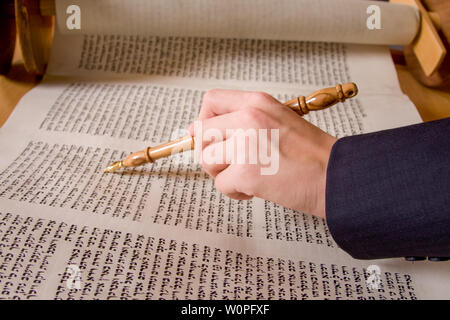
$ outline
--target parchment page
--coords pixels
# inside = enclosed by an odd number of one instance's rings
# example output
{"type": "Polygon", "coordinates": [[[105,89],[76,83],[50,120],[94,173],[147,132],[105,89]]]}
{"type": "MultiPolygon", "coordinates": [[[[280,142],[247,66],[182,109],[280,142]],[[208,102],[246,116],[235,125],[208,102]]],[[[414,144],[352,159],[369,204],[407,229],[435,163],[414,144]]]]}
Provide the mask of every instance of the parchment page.
{"type": "MultiPolygon", "coordinates": [[[[163,298],[214,299],[275,298],[279,299],[350,298],[448,298],[449,264],[408,263],[398,259],[371,261],[355,261],[336,246],[322,220],[289,210],[263,200],[235,201],[221,195],[213,188],[213,182],[196,164],[174,157],[146,166],[115,174],[102,174],[102,168],[112,160],[119,158],[151,141],[168,138],[174,129],[182,127],[195,117],[202,93],[197,86],[177,86],[161,80],[159,84],[131,81],[95,82],[48,79],[24,97],[11,118],[0,132],[0,146],[4,152],[0,160],[0,226],[2,233],[2,298],[163,298]],[[374,263],[380,268],[380,288],[372,290],[366,285],[373,275],[366,269],[374,263]],[[140,125],[131,120],[137,115],[144,116],[140,125]],[[70,287],[79,278],[80,289],[70,287]],[[73,268],[79,268],[78,278],[74,278],[73,268]]],[[[382,121],[386,99],[373,97],[314,114],[309,120],[327,130],[342,135],[362,132],[382,121]]],[[[406,124],[402,116],[416,114],[403,98],[393,96],[389,98],[393,126],[406,124]]],[[[294,94],[288,90],[270,92],[281,99],[294,94]]]]}
{"type": "Polygon", "coordinates": [[[109,163],[144,147],[182,136],[187,125],[196,118],[204,91],[215,87],[267,91],[282,101],[340,82],[355,81],[361,89],[358,96],[332,108],[307,115],[306,119],[338,137],[368,132],[420,122],[416,109],[401,93],[395,80],[395,73],[387,48],[332,44],[228,39],[137,37],[86,35],[66,36],[56,35],[49,71],[44,81],[23,98],[6,124],[0,130],[0,298],[45,298],[226,299],[324,299],[388,299],[449,298],[450,263],[411,263],[398,259],[359,261],[352,259],[335,244],[323,220],[290,210],[264,200],[238,201],[228,199],[215,190],[213,181],[193,161],[190,153],[185,153],[145,166],[105,175],[102,169],[109,163]],[[108,60],[108,50],[118,47],[117,59],[108,60]],[[379,283],[376,289],[367,284],[379,283]]]}
{"type": "Polygon", "coordinates": [[[145,79],[152,82],[162,78],[168,78],[172,82],[182,84],[187,82],[192,83],[201,80],[200,84],[209,88],[219,87],[225,84],[259,90],[277,88],[281,89],[290,88],[297,90],[297,95],[301,94],[306,95],[317,89],[351,81],[356,82],[360,90],[360,95],[401,94],[395,69],[387,47],[381,46],[353,45],[338,43],[284,41],[241,39],[147,37],[142,36],[100,35],[65,35],[55,34],[52,50],[52,58],[47,72],[52,75],[76,77],[102,80],[115,79],[145,79]]]}

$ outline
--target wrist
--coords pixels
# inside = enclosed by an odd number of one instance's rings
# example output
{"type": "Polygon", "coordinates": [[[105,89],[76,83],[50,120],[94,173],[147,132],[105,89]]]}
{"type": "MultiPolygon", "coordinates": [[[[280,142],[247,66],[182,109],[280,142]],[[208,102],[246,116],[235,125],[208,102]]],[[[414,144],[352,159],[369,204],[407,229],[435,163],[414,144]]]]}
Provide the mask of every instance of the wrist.
{"type": "Polygon", "coordinates": [[[338,140],[330,135],[328,140],[323,144],[324,150],[322,153],[320,161],[321,165],[321,172],[318,179],[316,194],[316,209],[314,215],[324,219],[326,218],[326,189],[327,173],[328,165],[330,158],[331,152],[334,145],[338,140]]]}

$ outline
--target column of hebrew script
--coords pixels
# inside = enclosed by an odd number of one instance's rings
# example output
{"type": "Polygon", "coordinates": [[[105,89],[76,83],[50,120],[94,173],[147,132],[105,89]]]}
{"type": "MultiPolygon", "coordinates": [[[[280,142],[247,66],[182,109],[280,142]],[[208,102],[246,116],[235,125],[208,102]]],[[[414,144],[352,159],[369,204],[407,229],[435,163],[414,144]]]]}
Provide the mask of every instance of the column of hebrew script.
{"type": "MultiPolygon", "coordinates": [[[[63,36],[56,34],[49,70],[50,74],[41,85],[25,97],[0,133],[0,149],[5,152],[0,159],[0,221],[1,297],[38,298],[213,298],[277,298],[290,299],[329,298],[391,298],[412,299],[442,294],[440,283],[423,281],[428,273],[410,269],[398,261],[376,262],[382,268],[378,290],[371,290],[367,283],[373,275],[367,269],[369,263],[355,261],[338,249],[331,237],[324,221],[260,199],[237,201],[226,198],[214,189],[214,183],[193,160],[189,152],[142,167],[125,170],[115,174],[104,174],[102,169],[109,163],[145,146],[160,143],[185,134],[184,130],[197,116],[204,91],[216,87],[266,91],[283,101],[319,88],[349,81],[357,82],[361,90],[358,97],[324,111],[307,115],[306,119],[338,137],[404,125],[421,121],[415,109],[400,93],[392,64],[385,48],[324,43],[234,39],[190,38],[98,34],[63,36]]],[[[445,270],[432,269],[446,279],[450,278],[445,270]]]]}
{"type": "MultiPolygon", "coordinates": [[[[146,127],[156,131],[150,135],[166,139],[173,121],[181,124],[183,111],[165,112],[152,104],[144,108],[154,119],[127,132],[128,119],[133,118],[133,111],[143,107],[138,97],[144,97],[148,102],[152,91],[163,87],[144,84],[100,84],[106,90],[98,90],[99,84],[77,82],[63,86],[54,102],[40,109],[39,117],[32,116],[35,126],[30,125],[28,130],[33,137],[23,149],[0,143],[16,157],[2,168],[0,179],[0,197],[5,217],[2,247],[3,268],[8,271],[3,289],[4,297],[38,298],[42,297],[59,298],[160,298],[379,298],[414,298],[424,293],[416,293],[414,273],[394,273],[387,267],[382,276],[383,287],[371,293],[364,284],[371,275],[362,265],[355,266],[351,259],[341,263],[325,262],[317,263],[323,255],[311,255],[306,259],[256,255],[253,251],[256,242],[245,242],[246,254],[235,248],[231,250],[225,241],[214,247],[198,241],[187,244],[183,240],[189,232],[216,235],[236,236],[241,239],[278,240],[330,247],[335,247],[323,221],[281,208],[266,201],[236,201],[225,198],[214,190],[213,183],[196,165],[170,158],[153,165],[114,175],[106,175],[101,172],[106,163],[126,155],[126,141],[145,141],[146,127]],[[177,230],[177,237],[142,235],[135,232],[122,233],[114,229],[93,229],[92,224],[81,224],[88,216],[108,218],[112,221],[134,221],[148,228],[152,226],[167,226],[177,230]],[[130,107],[131,115],[108,99],[117,99],[116,91],[131,99],[122,102],[130,107]],[[79,268],[83,290],[68,286],[67,281],[76,281],[73,268],[79,268]],[[45,208],[54,209],[57,217],[43,222],[45,208]],[[70,224],[61,218],[69,213],[82,221],[70,224]],[[209,262],[212,251],[215,255],[216,264],[197,260],[204,254],[209,262]],[[25,234],[29,223],[37,235],[25,234]],[[103,103],[92,106],[98,95],[103,103]],[[78,139],[90,135],[90,143],[78,139]],[[63,242],[63,250],[58,252],[58,242],[63,242]],[[17,274],[28,280],[17,281],[17,274]],[[15,261],[30,261],[26,266],[15,261]],[[8,204],[14,204],[12,210],[7,210],[8,204]],[[28,207],[28,215],[20,214],[28,207]],[[122,141],[113,145],[112,140],[122,141]],[[117,131],[121,137],[113,137],[117,131]],[[7,225],[12,219],[14,226],[7,225]],[[229,264],[230,259],[238,265],[229,264]],[[30,249],[20,250],[25,245],[30,249]],[[56,239],[47,236],[54,234],[56,239]]],[[[320,122],[331,131],[336,127],[353,129],[346,134],[363,131],[365,116],[356,103],[345,112],[353,112],[352,121],[341,127],[334,123],[336,116],[325,113],[320,122]]],[[[201,95],[182,88],[164,87],[179,99],[184,95],[192,98],[201,95]]],[[[20,142],[20,133],[11,130],[10,140],[20,142]]],[[[304,253],[305,246],[298,246],[292,252],[304,253]]],[[[23,114],[37,106],[29,104],[23,114]]],[[[170,110],[170,103],[160,108],[170,110]]],[[[22,118],[17,117],[13,120],[24,122],[22,118]]]]}
{"type": "Polygon", "coordinates": [[[327,262],[307,261],[282,256],[264,255],[206,244],[194,243],[188,240],[175,239],[117,228],[95,226],[6,212],[0,211],[0,231],[2,235],[2,248],[8,249],[8,254],[0,254],[0,290],[2,298],[19,299],[49,298],[54,299],[325,299],[416,299],[419,295],[412,275],[406,272],[385,271],[380,275],[381,285],[376,291],[367,287],[366,282],[371,273],[361,266],[327,262]]]}
{"type": "MultiPolygon", "coordinates": [[[[348,71],[345,67],[345,45],[336,43],[254,40],[246,39],[194,38],[169,38],[138,36],[107,35],[87,35],[80,37],[73,37],[82,44],[77,61],[70,62],[64,61],[68,68],[73,62],[72,67],[84,71],[124,74],[134,74],[157,75],[207,79],[296,83],[301,85],[328,86],[349,79],[348,71]],[[325,53],[328,59],[323,59],[325,53]]],[[[58,72],[64,71],[58,68],[58,72]]]]}
{"type": "Polygon", "coordinates": [[[48,74],[78,76],[105,79],[115,78],[122,79],[140,75],[158,82],[158,76],[170,77],[171,81],[181,78],[180,84],[185,85],[187,79],[200,79],[199,86],[215,86],[234,85],[255,90],[282,88],[290,88],[309,91],[350,81],[356,82],[362,91],[368,94],[394,93],[401,94],[388,50],[384,47],[315,42],[278,41],[272,40],[200,38],[169,38],[142,36],[96,35],[63,36],[56,34],[52,50],[52,59],[48,70],[48,74]],[[66,46],[68,42],[74,46],[66,46]]]}
{"type": "MultiPolygon", "coordinates": [[[[149,166],[125,170],[116,174],[104,174],[102,169],[109,163],[127,155],[127,141],[132,140],[143,145],[159,143],[174,138],[173,134],[179,132],[178,136],[185,134],[183,129],[195,119],[204,91],[189,88],[135,83],[74,82],[67,84],[50,106],[42,109],[36,130],[54,138],[53,133],[65,136],[64,140],[54,141],[32,140],[27,143],[11,164],[0,173],[0,198],[61,208],[69,208],[89,213],[148,223],[170,225],[182,230],[188,229],[246,237],[293,241],[335,247],[324,221],[259,199],[244,201],[231,200],[218,192],[214,186],[214,182],[193,160],[192,154],[188,153],[161,160],[149,166]],[[71,134],[93,137],[97,142],[87,146],[71,139],[71,134]],[[120,149],[105,142],[104,137],[112,140],[123,141],[120,149]]],[[[363,133],[367,116],[359,99],[354,99],[324,111],[308,114],[306,119],[338,137],[363,133]]],[[[293,94],[274,94],[279,100],[292,99],[293,94]]]]}

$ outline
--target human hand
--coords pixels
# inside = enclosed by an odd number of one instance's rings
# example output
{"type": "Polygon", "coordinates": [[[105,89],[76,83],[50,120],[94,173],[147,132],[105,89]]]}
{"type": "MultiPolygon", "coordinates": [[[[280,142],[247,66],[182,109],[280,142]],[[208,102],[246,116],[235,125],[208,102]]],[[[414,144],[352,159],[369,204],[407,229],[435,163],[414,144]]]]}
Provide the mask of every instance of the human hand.
{"type": "Polygon", "coordinates": [[[336,139],[310,123],[268,94],[263,93],[215,89],[209,91],[204,95],[201,110],[197,121],[189,127],[190,134],[194,137],[197,155],[204,170],[215,179],[215,185],[218,190],[231,198],[241,200],[250,199],[254,196],[269,200],[289,208],[325,218],[325,194],[327,165],[332,147],[336,139]],[[260,156],[270,154],[270,161],[278,161],[276,168],[270,164],[272,170],[268,170],[267,157],[260,156]],[[255,133],[257,137],[251,137],[251,133],[255,133]],[[265,133],[259,129],[268,129],[265,133]],[[243,144],[247,148],[239,149],[243,144]]]}

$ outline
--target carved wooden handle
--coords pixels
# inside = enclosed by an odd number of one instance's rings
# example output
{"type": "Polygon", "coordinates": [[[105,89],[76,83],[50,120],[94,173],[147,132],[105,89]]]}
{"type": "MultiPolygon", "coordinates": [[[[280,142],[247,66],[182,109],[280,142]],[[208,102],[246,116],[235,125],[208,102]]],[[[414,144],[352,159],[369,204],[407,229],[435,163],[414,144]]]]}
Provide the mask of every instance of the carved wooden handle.
{"type": "Polygon", "coordinates": [[[355,83],[346,83],[342,85],[338,84],[334,87],[325,88],[317,91],[306,97],[302,96],[297,97],[283,104],[289,107],[301,116],[307,114],[311,111],[315,111],[325,109],[339,102],[344,102],[346,99],[354,97],[358,92],[358,89],[355,83]]]}

